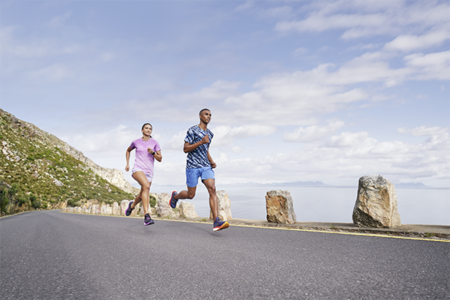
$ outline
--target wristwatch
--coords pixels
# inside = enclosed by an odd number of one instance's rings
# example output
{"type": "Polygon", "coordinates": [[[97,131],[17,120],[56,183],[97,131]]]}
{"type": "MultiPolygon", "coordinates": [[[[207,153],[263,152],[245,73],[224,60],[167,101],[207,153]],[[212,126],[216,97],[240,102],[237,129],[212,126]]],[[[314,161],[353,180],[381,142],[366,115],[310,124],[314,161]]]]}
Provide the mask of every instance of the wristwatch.
{"type": "Polygon", "coordinates": [[[150,155],[153,155],[154,156],[156,152],[155,151],[150,155]]]}

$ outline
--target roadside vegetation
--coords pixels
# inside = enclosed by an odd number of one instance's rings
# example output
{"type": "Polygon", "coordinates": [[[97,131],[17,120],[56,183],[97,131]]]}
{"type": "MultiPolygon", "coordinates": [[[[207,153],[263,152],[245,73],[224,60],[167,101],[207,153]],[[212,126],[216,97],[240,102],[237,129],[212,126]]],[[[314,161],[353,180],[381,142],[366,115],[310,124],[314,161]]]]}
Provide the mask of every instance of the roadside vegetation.
{"type": "Polygon", "coordinates": [[[94,173],[87,165],[68,154],[44,137],[29,124],[21,121],[10,114],[0,109],[0,141],[1,145],[0,162],[0,207],[2,215],[22,211],[38,209],[52,209],[61,207],[62,203],[76,207],[81,200],[95,199],[101,202],[111,203],[122,200],[135,198],[132,194],[125,192],[94,173]]]}

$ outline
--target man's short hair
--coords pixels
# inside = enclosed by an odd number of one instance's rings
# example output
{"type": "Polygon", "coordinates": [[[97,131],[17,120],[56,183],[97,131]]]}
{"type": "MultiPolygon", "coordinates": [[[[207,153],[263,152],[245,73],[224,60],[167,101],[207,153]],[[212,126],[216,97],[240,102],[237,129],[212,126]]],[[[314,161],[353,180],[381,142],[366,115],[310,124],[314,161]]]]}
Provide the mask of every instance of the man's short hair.
{"type": "Polygon", "coordinates": [[[211,111],[209,109],[205,108],[203,109],[199,112],[199,114],[200,116],[202,112],[206,110],[209,111],[211,111]]]}

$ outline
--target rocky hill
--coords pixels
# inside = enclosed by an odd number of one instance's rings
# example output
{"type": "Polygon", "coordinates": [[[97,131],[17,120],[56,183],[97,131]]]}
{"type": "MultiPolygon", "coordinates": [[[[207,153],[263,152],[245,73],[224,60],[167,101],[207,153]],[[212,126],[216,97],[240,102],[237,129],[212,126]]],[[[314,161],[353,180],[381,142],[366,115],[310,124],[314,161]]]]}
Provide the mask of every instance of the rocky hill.
{"type": "Polygon", "coordinates": [[[120,170],[104,168],[96,164],[81,152],[55,136],[44,131],[32,124],[18,119],[0,108],[0,206],[2,214],[38,208],[61,208],[67,205],[76,205],[81,201],[92,199],[109,203],[126,199],[131,199],[139,190],[133,187],[125,180],[120,170]]]}

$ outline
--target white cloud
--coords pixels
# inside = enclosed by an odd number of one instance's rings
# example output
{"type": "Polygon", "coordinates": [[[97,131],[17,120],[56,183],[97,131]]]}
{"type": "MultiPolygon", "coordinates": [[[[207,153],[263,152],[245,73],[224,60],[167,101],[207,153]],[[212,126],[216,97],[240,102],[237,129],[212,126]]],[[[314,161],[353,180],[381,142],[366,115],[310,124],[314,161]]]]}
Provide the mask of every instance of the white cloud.
{"type": "Polygon", "coordinates": [[[327,1],[316,1],[314,4],[309,6],[309,13],[306,18],[298,21],[281,21],[276,24],[275,29],[282,32],[288,31],[309,32],[317,32],[340,29],[345,30],[341,37],[344,39],[353,39],[370,36],[379,35],[388,35],[399,34],[405,26],[414,26],[413,28],[420,31],[428,29],[431,27],[449,23],[448,13],[450,10],[450,6],[447,2],[436,5],[435,1],[420,2],[388,1],[336,1],[331,3],[327,1]]]}
{"type": "Polygon", "coordinates": [[[327,145],[329,147],[353,147],[357,146],[361,147],[361,145],[369,145],[371,146],[375,144],[376,140],[372,138],[369,138],[369,133],[367,132],[349,133],[351,132],[344,132],[340,134],[341,135],[331,137],[327,145]]]}
{"type": "MultiPolygon", "coordinates": [[[[211,147],[222,147],[226,146],[232,151],[236,153],[244,151],[241,147],[234,145],[234,141],[237,139],[243,139],[249,137],[270,135],[276,131],[276,126],[254,125],[245,125],[243,126],[237,126],[233,127],[229,126],[224,126],[210,127],[210,129],[214,134],[213,141],[212,139],[211,147]]],[[[168,141],[164,143],[163,149],[165,150],[182,151],[184,143],[184,139],[186,135],[186,131],[183,131],[171,137],[168,141]]]]}
{"type": "Polygon", "coordinates": [[[57,16],[53,18],[48,22],[48,26],[53,28],[57,28],[61,27],[64,23],[66,19],[67,19],[71,16],[71,12],[68,12],[62,15],[58,16],[57,16]]]}
{"type": "MultiPolygon", "coordinates": [[[[264,136],[272,134],[276,131],[276,126],[260,125],[245,125],[243,126],[237,126],[233,127],[229,126],[223,126],[213,127],[211,130],[213,131],[214,135],[212,146],[215,147],[223,146],[232,145],[235,139],[241,139],[249,137],[260,136],[264,136]]],[[[240,151],[240,147],[233,149],[236,151],[240,151]]]]}
{"type": "MultiPolygon", "coordinates": [[[[373,138],[366,132],[347,132],[332,137],[320,144],[312,143],[291,153],[277,152],[263,158],[256,158],[228,159],[225,164],[221,165],[222,182],[241,182],[252,181],[265,182],[269,177],[271,181],[302,181],[320,180],[327,183],[344,182],[356,184],[359,176],[374,174],[380,174],[392,181],[412,181],[433,180],[444,182],[450,180],[450,139],[448,134],[440,129],[425,128],[426,133],[436,134],[417,144],[409,144],[399,141],[386,141],[380,142],[373,138]]],[[[414,133],[420,133],[423,129],[414,129],[414,133]]]]}
{"type": "Polygon", "coordinates": [[[105,52],[98,55],[96,61],[98,63],[104,63],[112,60],[115,56],[113,53],[109,52],[105,52]]]}
{"type": "Polygon", "coordinates": [[[333,133],[344,125],[345,122],[337,121],[331,123],[327,126],[320,127],[315,125],[307,127],[300,127],[292,132],[283,134],[283,140],[287,142],[310,142],[315,141],[321,139],[326,136],[333,133]]]}
{"type": "Polygon", "coordinates": [[[385,45],[385,50],[398,50],[406,52],[418,49],[422,49],[427,48],[441,44],[450,38],[450,32],[447,28],[446,30],[433,31],[423,35],[401,35],[385,45]]]}
{"type": "Polygon", "coordinates": [[[64,65],[58,64],[55,64],[48,66],[35,71],[31,71],[27,74],[30,79],[41,82],[50,82],[59,81],[66,78],[71,76],[72,74],[71,70],[67,67],[64,65]]]}
{"type": "Polygon", "coordinates": [[[300,55],[304,54],[308,51],[307,49],[303,47],[301,47],[297,48],[295,51],[294,49],[294,54],[296,55],[300,55]]]}
{"type": "Polygon", "coordinates": [[[450,79],[450,50],[444,52],[425,54],[415,54],[409,55],[404,58],[405,64],[415,73],[413,77],[414,79],[427,80],[435,79],[442,80],[446,80],[450,79]]]}
{"type": "MultiPolygon", "coordinates": [[[[96,133],[80,134],[63,138],[66,142],[85,153],[85,155],[91,158],[96,157],[100,154],[101,156],[122,154],[124,156],[126,150],[133,140],[139,137],[140,132],[128,129],[125,125],[120,125],[109,131],[96,133]]],[[[154,139],[158,139],[156,135],[154,139]]]]}
{"type": "Polygon", "coordinates": [[[172,136],[169,140],[170,141],[165,142],[164,145],[161,145],[164,151],[168,150],[169,151],[173,150],[176,151],[182,151],[183,149],[184,143],[184,139],[186,135],[186,131],[182,131],[184,132],[180,132],[177,134],[172,136]]]}
{"type": "Polygon", "coordinates": [[[448,132],[448,128],[444,128],[436,126],[434,127],[421,126],[413,129],[399,128],[397,130],[399,133],[410,134],[414,136],[440,136],[444,135],[448,132]]]}
{"type": "Polygon", "coordinates": [[[253,7],[254,5],[254,1],[249,0],[247,1],[243,4],[240,5],[235,8],[236,11],[243,11],[253,7]]]}

